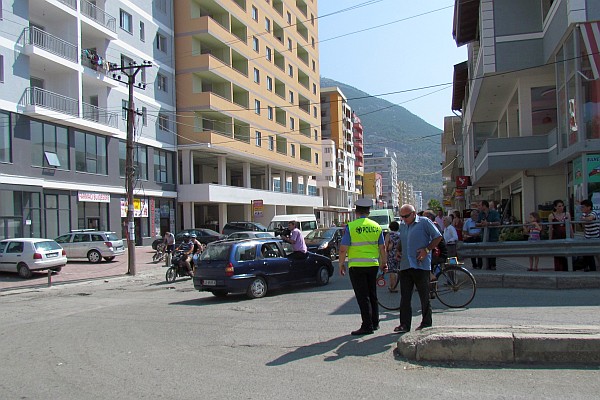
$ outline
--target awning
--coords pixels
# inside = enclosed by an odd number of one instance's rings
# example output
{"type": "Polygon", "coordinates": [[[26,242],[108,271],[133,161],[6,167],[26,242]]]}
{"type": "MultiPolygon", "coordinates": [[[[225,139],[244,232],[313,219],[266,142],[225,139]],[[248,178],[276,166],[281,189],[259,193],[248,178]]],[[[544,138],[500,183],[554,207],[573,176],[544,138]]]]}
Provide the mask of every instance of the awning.
{"type": "Polygon", "coordinates": [[[454,65],[453,86],[452,105],[451,110],[462,110],[463,102],[465,97],[466,91],[466,87],[468,79],[468,65],[467,61],[454,65]]]}
{"type": "Polygon", "coordinates": [[[461,46],[477,39],[478,36],[480,0],[455,0],[453,28],[453,36],[457,46],[461,46]]]}
{"type": "Polygon", "coordinates": [[[585,49],[590,63],[593,79],[596,80],[600,78],[600,22],[592,22],[584,23],[580,25],[581,34],[585,45],[585,49]]]}

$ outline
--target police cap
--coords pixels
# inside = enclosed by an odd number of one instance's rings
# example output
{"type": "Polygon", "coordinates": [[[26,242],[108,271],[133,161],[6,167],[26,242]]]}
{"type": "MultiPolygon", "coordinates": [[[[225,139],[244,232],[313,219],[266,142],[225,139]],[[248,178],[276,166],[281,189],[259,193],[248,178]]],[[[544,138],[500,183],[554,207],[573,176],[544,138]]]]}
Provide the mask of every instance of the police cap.
{"type": "Polygon", "coordinates": [[[362,198],[357,200],[356,199],[355,206],[358,207],[364,208],[368,208],[372,207],[372,199],[362,198]]]}

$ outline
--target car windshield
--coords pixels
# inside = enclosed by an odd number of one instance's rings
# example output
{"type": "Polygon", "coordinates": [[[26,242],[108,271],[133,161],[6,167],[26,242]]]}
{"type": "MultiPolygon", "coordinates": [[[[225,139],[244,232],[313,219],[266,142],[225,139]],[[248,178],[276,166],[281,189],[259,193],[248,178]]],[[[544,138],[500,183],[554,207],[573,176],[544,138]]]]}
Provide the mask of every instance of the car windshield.
{"type": "Polygon", "coordinates": [[[231,243],[218,243],[214,244],[209,244],[201,255],[200,260],[204,262],[215,261],[227,261],[229,257],[230,250],[232,245],[231,243]]]}
{"type": "Polygon", "coordinates": [[[198,233],[205,236],[219,236],[221,235],[217,232],[213,230],[209,229],[203,229],[198,231],[198,233]]]}
{"type": "Polygon", "coordinates": [[[288,226],[288,221],[274,221],[269,224],[268,231],[274,231],[281,228],[287,228],[288,226]]]}
{"type": "Polygon", "coordinates": [[[382,224],[389,224],[389,216],[387,215],[378,215],[376,216],[369,216],[368,218],[376,222],[381,225],[382,224]]]}
{"type": "Polygon", "coordinates": [[[57,242],[53,241],[44,241],[40,242],[34,243],[36,250],[43,251],[60,250],[61,248],[59,244],[57,242]]]}
{"type": "Polygon", "coordinates": [[[116,234],[111,232],[106,234],[108,240],[111,241],[115,241],[120,240],[116,234]]]}
{"type": "Polygon", "coordinates": [[[306,237],[306,239],[330,239],[334,236],[335,230],[329,229],[318,229],[310,232],[306,237]]]}

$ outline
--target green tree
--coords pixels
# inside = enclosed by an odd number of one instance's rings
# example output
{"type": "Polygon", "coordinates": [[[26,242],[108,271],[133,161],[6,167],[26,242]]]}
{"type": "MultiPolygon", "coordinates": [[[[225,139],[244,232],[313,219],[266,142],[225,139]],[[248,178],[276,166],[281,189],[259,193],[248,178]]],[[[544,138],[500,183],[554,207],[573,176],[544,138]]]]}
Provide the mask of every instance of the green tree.
{"type": "Polygon", "coordinates": [[[441,204],[439,200],[435,199],[430,199],[427,203],[428,209],[435,211],[441,210],[443,209],[441,204]]]}

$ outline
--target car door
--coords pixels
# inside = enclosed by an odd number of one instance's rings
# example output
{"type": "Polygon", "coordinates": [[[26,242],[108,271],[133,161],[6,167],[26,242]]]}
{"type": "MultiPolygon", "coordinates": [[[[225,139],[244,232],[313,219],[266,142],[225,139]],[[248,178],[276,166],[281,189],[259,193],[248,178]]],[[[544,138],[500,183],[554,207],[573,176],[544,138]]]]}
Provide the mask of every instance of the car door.
{"type": "Polygon", "coordinates": [[[281,285],[293,281],[293,276],[290,275],[291,269],[291,262],[285,255],[282,248],[274,241],[270,241],[262,243],[260,252],[261,262],[257,264],[257,270],[255,273],[261,273],[269,278],[270,284],[281,285]]]}
{"type": "MultiPolygon", "coordinates": [[[[79,258],[83,258],[87,257],[87,250],[90,240],[90,235],[86,233],[77,233],[73,235],[72,250],[73,256],[70,257],[79,258]]],[[[67,252],[67,258],[69,255],[67,252]]]]}
{"type": "MultiPolygon", "coordinates": [[[[5,254],[4,254],[7,247],[8,243],[7,241],[3,241],[1,242],[0,243],[0,271],[9,271],[9,265],[5,262],[5,254]]],[[[11,272],[13,270],[11,269],[10,269],[11,272]]]]}
{"type": "Polygon", "coordinates": [[[64,249],[67,256],[68,257],[75,257],[74,254],[73,249],[73,245],[72,241],[73,235],[69,234],[64,234],[66,235],[62,235],[55,239],[56,242],[60,244],[63,249],[64,249]]]}
{"type": "Polygon", "coordinates": [[[18,263],[24,260],[23,256],[23,252],[25,247],[25,243],[21,241],[13,241],[8,242],[5,250],[3,258],[3,262],[5,265],[7,271],[16,271],[18,263]]]}

